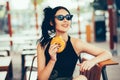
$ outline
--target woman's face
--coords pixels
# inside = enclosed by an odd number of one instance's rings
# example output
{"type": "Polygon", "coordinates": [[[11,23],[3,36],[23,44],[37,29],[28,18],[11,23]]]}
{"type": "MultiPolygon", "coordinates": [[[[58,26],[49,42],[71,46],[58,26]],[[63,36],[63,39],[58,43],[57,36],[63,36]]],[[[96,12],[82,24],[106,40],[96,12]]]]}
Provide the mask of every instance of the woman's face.
{"type": "Polygon", "coordinates": [[[56,32],[62,32],[63,33],[67,32],[70,27],[71,24],[71,20],[66,20],[69,19],[70,16],[69,13],[65,10],[63,9],[58,10],[55,15],[55,28],[56,28],[56,32]],[[64,16],[64,19],[63,16],[64,16]],[[67,16],[65,17],[65,16],[67,16]],[[67,19],[66,18],[67,17],[67,19]],[[59,18],[59,19],[58,18],[59,18]]]}

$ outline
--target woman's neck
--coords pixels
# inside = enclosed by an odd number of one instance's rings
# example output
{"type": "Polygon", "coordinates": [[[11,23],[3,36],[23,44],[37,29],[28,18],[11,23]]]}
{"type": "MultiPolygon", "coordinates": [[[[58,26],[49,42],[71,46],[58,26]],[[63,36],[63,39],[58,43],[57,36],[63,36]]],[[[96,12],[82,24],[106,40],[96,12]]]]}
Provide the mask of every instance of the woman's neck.
{"type": "Polygon", "coordinates": [[[66,43],[68,39],[68,34],[64,33],[65,34],[57,34],[56,32],[56,36],[61,36],[64,40],[66,43]]]}

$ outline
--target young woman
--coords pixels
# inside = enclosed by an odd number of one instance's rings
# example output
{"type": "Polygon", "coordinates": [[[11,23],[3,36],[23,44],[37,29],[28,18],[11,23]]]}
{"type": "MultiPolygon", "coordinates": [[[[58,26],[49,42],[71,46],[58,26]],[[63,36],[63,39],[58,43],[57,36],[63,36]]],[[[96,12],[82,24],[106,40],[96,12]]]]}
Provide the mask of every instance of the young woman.
{"type": "Polygon", "coordinates": [[[111,58],[112,57],[110,52],[107,51],[89,44],[84,42],[80,39],[75,38],[71,37],[67,34],[67,32],[69,29],[71,25],[71,22],[73,15],[71,15],[69,11],[65,7],[59,6],[52,9],[53,8],[48,7],[44,9],[44,19],[42,23],[41,29],[42,31],[42,35],[39,41],[39,43],[37,47],[38,68],[38,80],[87,80],[85,76],[81,75],[74,78],[72,77],[74,69],[75,69],[76,63],[79,57],[78,57],[81,53],[82,52],[87,52],[87,53],[95,56],[96,57],[88,61],[84,61],[83,63],[79,64],[81,72],[82,71],[89,70],[96,64],[100,62],[111,58]],[[51,45],[50,43],[53,37],[54,37],[53,34],[55,34],[55,36],[60,36],[64,39],[66,46],[64,50],[58,54],[57,53],[58,48],[59,50],[59,45],[57,44],[53,44],[51,45]]]}

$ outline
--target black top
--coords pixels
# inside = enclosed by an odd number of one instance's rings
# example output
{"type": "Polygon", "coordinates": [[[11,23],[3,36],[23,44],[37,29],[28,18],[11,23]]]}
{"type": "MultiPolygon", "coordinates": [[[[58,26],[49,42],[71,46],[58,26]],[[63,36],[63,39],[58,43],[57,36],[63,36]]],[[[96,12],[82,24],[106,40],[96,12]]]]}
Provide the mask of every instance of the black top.
{"type": "MultiPolygon", "coordinates": [[[[74,50],[70,40],[70,37],[68,37],[68,41],[67,41],[65,49],[64,48],[63,52],[57,54],[57,60],[54,67],[49,80],[55,80],[56,78],[63,77],[72,77],[74,71],[78,58],[77,54],[76,54],[75,50],[74,50]]],[[[46,62],[46,66],[47,64],[48,63],[50,59],[50,55],[49,55],[48,51],[50,44],[50,42],[46,48],[45,52],[46,62]]]]}

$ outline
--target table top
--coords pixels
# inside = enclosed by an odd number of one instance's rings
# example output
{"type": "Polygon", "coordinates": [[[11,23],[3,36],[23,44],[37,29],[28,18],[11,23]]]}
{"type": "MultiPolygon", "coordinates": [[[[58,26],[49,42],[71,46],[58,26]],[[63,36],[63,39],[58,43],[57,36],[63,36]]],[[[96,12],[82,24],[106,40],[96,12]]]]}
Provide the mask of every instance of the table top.
{"type": "Polygon", "coordinates": [[[0,50],[6,50],[10,51],[10,46],[6,46],[4,47],[0,47],[0,50]]]}
{"type": "Polygon", "coordinates": [[[7,71],[0,71],[0,80],[5,80],[7,75],[7,71]]]}
{"type": "Polygon", "coordinates": [[[20,54],[25,55],[29,55],[33,54],[33,55],[37,53],[37,51],[35,50],[28,50],[24,51],[20,54]]]}
{"type": "Polygon", "coordinates": [[[38,47],[35,45],[31,45],[33,46],[23,46],[19,48],[22,50],[28,50],[33,49],[34,50],[38,47]]]}
{"type": "Polygon", "coordinates": [[[0,56],[7,56],[9,54],[5,51],[0,51],[0,56]]]}
{"type": "Polygon", "coordinates": [[[10,64],[12,60],[13,59],[9,56],[5,57],[0,57],[0,68],[8,67],[10,64]]]}

